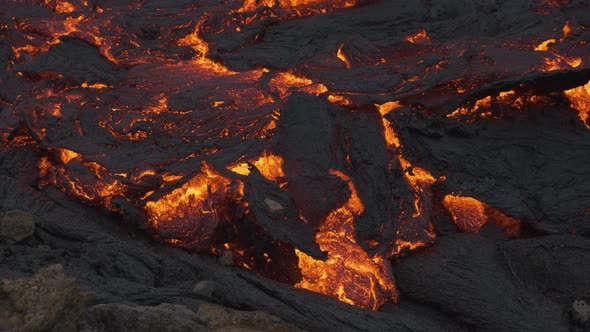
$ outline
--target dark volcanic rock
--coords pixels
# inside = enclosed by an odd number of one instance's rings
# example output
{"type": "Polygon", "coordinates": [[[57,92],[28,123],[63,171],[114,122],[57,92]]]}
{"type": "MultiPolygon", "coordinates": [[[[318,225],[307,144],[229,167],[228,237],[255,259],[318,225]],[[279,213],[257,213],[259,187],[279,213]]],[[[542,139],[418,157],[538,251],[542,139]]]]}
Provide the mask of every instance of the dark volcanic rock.
{"type": "Polygon", "coordinates": [[[404,146],[405,157],[416,161],[417,165],[429,170],[436,175],[445,175],[446,179],[441,190],[443,194],[455,192],[474,197],[496,208],[507,215],[523,220],[532,228],[540,232],[590,234],[590,226],[587,208],[590,204],[590,179],[586,176],[584,165],[590,164],[590,133],[579,121],[577,114],[571,110],[547,106],[535,106],[524,111],[508,114],[502,119],[479,119],[467,125],[453,118],[421,120],[422,115],[413,114],[405,121],[397,121],[396,129],[404,146]],[[432,136],[419,129],[422,121],[434,122],[447,130],[442,137],[432,136]],[[456,130],[467,127],[468,132],[456,130]]]}
{"type": "Polygon", "coordinates": [[[390,157],[386,148],[380,116],[374,108],[366,108],[358,110],[347,116],[346,141],[351,166],[352,180],[365,209],[363,213],[355,219],[355,234],[359,240],[359,243],[366,244],[368,240],[374,240],[382,244],[392,243],[394,234],[393,230],[394,220],[399,217],[395,202],[392,202],[392,183],[389,171],[390,157]]]}
{"type": "Polygon", "coordinates": [[[335,208],[342,203],[348,191],[346,183],[336,176],[329,173],[331,169],[337,167],[336,138],[337,138],[333,118],[329,111],[329,106],[325,100],[315,96],[301,93],[291,95],[285,104],[278,123],[278,149],[285,160],[284,171],[288,184],[287,190],[291,193],[295,202],[300,209],[302,214],[310,221],[312,225],[316,226],[335,208]]]}
{"type": "Polygon", "coordinates": [[[394,270],[401,292],[410,298],[420,302],[434,305],[450,315],[457,321],[479,331],[567,331],[563,315],[563,307],[538,294],[524,288],[506,267],[504,259],[494,241],[478,236],[466,234],[440,238],[432,249],[395,261],[394,270]]]}
{"type": "MultiPolygon", "coordinates": [[[[276,240],[295,245],[299,249],[315,257],[323,257],[324,255],[315,241],[314,236],[314,230],[312,226],[301,219],[297,208],[291,195],[275,183],[264,178],[257,169],[252,169],[245,181],[245,189],[244,191],[250,205],[250,211],[255,218],[257,223],[262,229],[272,240],[276,240]],[[271,205],[269,202],[275,202],[271,205]]],[[[260,234],[251,234],[255,237],[260,237],[260,234]]]]}
{"type": "Polygon", "coordinates": [[[584,237],[561,235],[553,235],[544,237],[515,241],[509,241],[502,244],[501,249],[507,259],[510,268],[520,282],[531,289],[541,293],[555,301],[566,305],[577,299],[590,297],[590,240],[584,237]]]}
{"type": "Polygon", "coordinates": [[[90,84],[99,82],[106,83],[113,83],[122,79],[124,75],[123,72],[117,70],[115,65],[100,54],[98,48],[82,40],[70,37],[62,37],[61,42],[51,47],[49,51],[35,58],[30,62],[24,65],[18,65],[14,69],[22,72],[29,76],[34,80],[39,79],[35,76],[45,72],[62,73],[64,78],[71,80],[77,84],[86,83],[90,84]]]}

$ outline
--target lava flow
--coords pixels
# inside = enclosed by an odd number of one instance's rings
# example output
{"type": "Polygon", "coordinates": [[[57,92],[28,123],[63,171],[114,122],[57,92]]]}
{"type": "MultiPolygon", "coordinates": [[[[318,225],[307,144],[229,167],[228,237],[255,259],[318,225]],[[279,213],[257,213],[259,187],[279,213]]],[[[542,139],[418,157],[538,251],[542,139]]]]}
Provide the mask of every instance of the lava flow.
{"type": "Polygon", "coordinates": [[[316,260],[302,252],[296,250],[299,257],[299,266],[302,270],[303,280],[294,286],[334,296],[344,302],[376,310],[385,302],[397,300],[397,290],[392,278],[390,268],[383,257],[378,256],[370,257],[356,242],[353,226],[353,219],[364,212],[364,207],[358,196],[355,188],[348,176],[337,171],[331,171],[337,176],[348,183],[351,194],[349,199],[342,206],[331,213],[321,225],[315,238],[322,249],[328,252],[328,259],[324,261],[316,260]]]}
{"type": "MultiPolygon", "coordinates": [[[[477,195],[460,196],[461,185],[479,187],[462,180],[442,163],[428,164],[430,155],[417,148],[424,141],[475,137],[492,125],[524,113],[555,108],[578,117],[575,125],[589,129],[590,91],[588,25],[580,20],[557,21],[550,30],[536,30],[529,24],[522,36],[509,33],[474,41],[471,34],[438,30],[421,17],[404,18],[405,3],[390,1],[344,0],[139,1],[11,0],[0,11],[0,83],[0,152],[23,163],[13,173],[30,186],[83,203],[145,230],[154,239],[195,252],[232,257],[234,263],[268,277],[374,311],[399,299],[391,260],[437,243],[435,211],[440,205],[459,232],[478,233],[490,227],[499,227],[507,239],[520,236],[522,221],[492,206],[496,203],[477,195]],[[404,29],[393,26],[391,13],[403,13],[404,29]]],[[[541,19],[568,6],[568,1],[535,1],[526,14],[541,19]]],[[[441,11],[433,1],[411,4],[436,19],[441,11]]]]}

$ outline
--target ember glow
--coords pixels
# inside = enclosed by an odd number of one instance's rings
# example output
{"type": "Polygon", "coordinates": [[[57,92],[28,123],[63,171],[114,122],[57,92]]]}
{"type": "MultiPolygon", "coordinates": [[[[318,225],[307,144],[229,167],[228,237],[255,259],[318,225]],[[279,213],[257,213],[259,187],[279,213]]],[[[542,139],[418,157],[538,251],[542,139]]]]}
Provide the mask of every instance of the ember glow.
{"type": "MultiPolygon", "coordinates": [[[[550,31],[527,31],[526,38],[507,36],[505,40],[466,41],[465,36],[439,38],[439,31],[408,21],[407,26],[378,40],[372,37],[388,27],[391,17],[384,15],[383,24],[370,24],[369,35],[348,30],[347,12],[384,4],[362,0],[282,0],[178,1],[173,5],[158,1],[84,1],[16,0],[5,2],[0,23],[2,66],[0,101],[0,148],[7,154],[33,159],[34,168],[21,171],[38,177],[30,184],[41,190],[60,190],[65,196],[140,226],[157,240],[203,254],[231,254],[238,265],[297,287],[331,296],[343,302],[373,310],[399,299],[390,261],[437,243],[437,230],[432,219],[434,207],[442,205],[460,232],[477,233],[489,226],[499,227],[508,238],[519,236],[522,222],[473,197],[459,195],[444,182],[454,177],[444,167],[425,167],[427,158],[408,146],[410,132],[419,132],[426,137],[442,137],[441,130],[472,136],[463,126],[478,123],[492,124],[536,107],[563,106],[589,129],[590,85],[588,74],[587,26],[574,20],[555,22],[550,31]],[[416,116],[437,117],[453,124],[452,129],[413,125],[416,116]],[[342,31],[329,31],[318,18],[342,24],[342,31]],[[543,81],[542,88],[528,86],[530,74],[543,81]],[[295,116],[307,110],[307,119],[295,116]],[[289,104],[295,111],[284,114],[289,104]]],[[[540,1],[530,14],[541,17],[568,5],[568,1],[540,1]]],[[[393,2],[391,12],[403,9],[393,2]]]]}
{"type": "Polygon", "coordinates": [[[451,214],[454,221],[457,226],[461,231],[469,233],[478,233],[483,226],[489,222],[494,223],[502,229],[508,236],[517,236],[520,231],[521,224],[519,220],[507,216],[496,209],[472,197],[448,195],[443,199],[443,204],[451,214]]]}
{"type": "Polygon", "coordinates": [[[353,219],[364,212],[364,207],[358,196],[355,188],[348,176],[337,171],[332,171],[332,173],[347,182],[351,193],[350,197],[346,203],[331,213],[322,224],[315,237],[321,249],[328,252],[328,257],[326,261],[315,260],[302,252],[298,251],[299,263],[303,276],[303,280],[295,286],[334,296],[344,302],[362,307],[376,310],[384,303],[389,301],[395,302],[397,298],[397,292],[389,266],[381,256],[370,257],[357,243],[354,234],[353,219]]]}
{"type": "Polygon", "coordinates": [[[571,107],[578,111],[580,119],[586,127],[590,129],[590,124],[588,123],[588,119],[590,111],[590,80],[586,85],[582,86],[572,89],[564,91],[564,93],[568,98],[571,102],[571,107]]]}
{"type": "Polygon", "coordinates": [[[429,44],[431,41],[426,30],[422,28],[423,29],[421,29],[415,33],[407,36],[406,39],[409,42],[414,44],[415,43],[420,43],[429,44]]]}
{"type": "Polygon", "coordinates": [[[221,206],[229,188],[230,180],[216,173],[209,165],[204,164],[201,172],[181,186],[168,193],[156,201],[147,201],[145,208],[150,222],[163,233],[168,233],[183,239],[190,238],[192,243],[190,247],[207,247],[218,222],[217,210],[221,206]]]}

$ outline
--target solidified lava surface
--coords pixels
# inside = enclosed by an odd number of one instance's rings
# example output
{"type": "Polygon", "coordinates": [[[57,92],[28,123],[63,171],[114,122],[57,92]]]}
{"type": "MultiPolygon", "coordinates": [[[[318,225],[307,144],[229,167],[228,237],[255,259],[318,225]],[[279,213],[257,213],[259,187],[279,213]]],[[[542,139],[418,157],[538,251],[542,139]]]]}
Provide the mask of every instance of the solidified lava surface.
{"type": "Polygon", "coordinates": [[[582,1],[328,1],[322,0],[168,1],[95,1],[10,0],[0,10],[0,149],[16,163],[11,175],[40,190],[59,189],[68,198],[120,216],[123,221],[137,225],[158,240],[199,253],[230,254],[236,264],[282,282],[338,298],[344,302],[375,310],[399,298],[390,260],[436,245],[437,238],[454,232],[481,233],[508,239],[547,234],[590,233],[588,218],[590,195],[587,177],[590,98],[590,6],[582,1]]]}

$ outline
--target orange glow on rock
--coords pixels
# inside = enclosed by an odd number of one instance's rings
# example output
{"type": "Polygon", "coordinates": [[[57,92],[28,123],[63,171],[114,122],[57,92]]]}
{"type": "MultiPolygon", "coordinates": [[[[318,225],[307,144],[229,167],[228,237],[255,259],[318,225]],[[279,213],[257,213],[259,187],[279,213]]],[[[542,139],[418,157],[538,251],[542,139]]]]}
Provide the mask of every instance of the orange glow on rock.
{"type": "Polygon", "coordinates": [[[535,51],[548,51],[548,46],[551,44],[555,43],[558,40],[554,39],[549,39],[544,41],[535,47],[535,51]]]}
{"type": "Polygon", "coordinates": [[[392,277],[388,261],[379,256],[371,257],[356,243],[354,234],[353,219],[364,211],[364,206],[361,201],[352,182],[345,174],[337,171],[330,172],[346,181],[352,194],[347,202],[335,210],[325,219],[316,235],[316,240],[322,250],[328,252],[328,257],[326,261],[317,260],[296,249],[303,280],[294,286],[336,297],[343,302],[369,309],[377,310],[380,306],[389,301],[396,302],[398,293],[392,277]]]}
{"type": "Polygon", "coordinates": [[[430,222],[431,192],[431,187],[437,180],[430,172],[420,167],[415,166],[403,156],[403,148],[398,136],[393,129],[392,123],[384,116],[396,109],[403,106],[399,101],[394,101],[375,105],[381,115],[384,132],[384,136],[387,147],[397,160],[403,171],[404,180],[412,187],[413,201],[411,215],[406,211],[402,212],[395,240],[388,255],[395,256],[426,246],[432,242],[436,236],[432,229],[430,222]],[[402,232],[403,228],[416,229],[410,232],[402,232]]]}
{"type": "Polygon", "coordinates": [[[486,223],[491,222],[501,227],[505,234],[509,236],[517,236],[520,231],[521,224],[520,220],[507,216],[496,209],[474,198],[465,196],[459,196],[450,194],[445,196],[442,203],[445,208],[450,212],[454,222],[461,231],[468,233],[478,233],[486,223]]]}
{"type": "Polygon", "coordinates": [[[318,13],[324,13],[330,10],[349,7],[355,5],[356,1],[352,0],[337,0],[333,1],[317,0],[245,0],[243,5],[237,12],[250,12],[264,6],[271,7],[277,6],[290,12],[292,12],[300,16],[318,13]]]}
{"type": "Polygon", "coordinates": [[[78,24],[85,18],[83,14],[75,18],[67,16],[64,20],[48,22],[49,26],[47,29],[50,34],[41,44],[27,44],[20,46],[12,46],[13,50],[17,57],[17,59],[22,51],[32,54],[42,52],[46,52],[51,46],[61,42],[59,38],[62,36],[67,36],[75,32],[78,32],[78,24]]]}
{"type": "Polygon", "coordinates": [[[563,36],[560,40],[554,39],[549,39],[544,41],[538,45],[534,47],[535,51],[548,51],[549,49],[549,45],[563,42],[567,36],[568,36],[571,31],[571,28],[569,24],[569,21],[567,21],[562,29],[563,35],[563,36]]]}
{"type": "Polygon", "coordinates": [[[413,34],[408,35],[405,39],[409,42],[415,44],[430,44],[431,40],[427,32],[424,28],[420,29],[420,30],[413,34]]]}
{"type": "Polygon", "coordinates": [[[588,123],[588,119],[590,111],[590,80],[586,85],[582,86],[572,89],[564,91],[564,94],[568,97],[571,102],[571,107],[578,111],[579,117],[584,125],[590,130],[590,124],[588,123]]]}
{"type": "MultiPolygon", "coordinates": [[[[461,106],[451,113],[446,116],[449,117],[456,117],[462,115],[473,114],[477,112],[481,108],[486,107],[490,107],[492,103],[492,96],[488,96],[483,98],[476,101],[473,107],[469,108],[465,106],[461,106]]],[[[501,97],[505,98],[510,95],[510,92],[502,92],[501,97]]]]}
{"type": "Polygon", "coordinates": [[[346,57],[344,53],[342,51],[344,44],[340,44],[340,45],[337,51],[336,55],[346,66],[346,68],[351,68],[351,65],[349,61],[346,57]]]}
{"type": "Polygon", "coordinates": [[[150,222],[157,227],[157,225],[176,222],[181,223],[185,220],[190,220],[198,223],[203,215],[214,213],[215,207],[214,194],[218,195],[225,192],[230,180],[218,174],[208,164],[203,164],[203,168],[201,172],[180,187],[175,189],[156,201],[150,201],[146,203],[145,207],[150,222]]]}
{"type": "Polygon", "coordinates": [[[123,195],[125,191],[125,186],[117,179],[110,174],[105,167],[96,162],[92,162],[84,161],[81,155],[73,151],[65,149],[58,150],[60,161],[64,164],[68,164],[76,160],[92,174],[92,176],[80,177],[63,166],[65,165],[54,164],[46,158],[42,158],[39,164],[39,171],[43,179],[41,186],[51,184],[60,188],[68,194],[76,196],[89,203],[99,205],[103,205],[110,210],[110,199],[116,195],[123,195]]]}
{"type": "MultiPolygon", "coordinates": [[[[269,180],[273,181],[277,181],[285,176],[283,170],[283,158],[277,155],[272,154],[265,152],[256,160],[251,162],[260,172],[263,176],[269,180]]],[[[229,168],[232,171],[239,174],[247,176],[251,172],[247,163],[241,163],[237,165],[229,168]]]]}
{"type": "Polygon", "coordinates": [[[462,231],[470,233],[477,233],[483,225],[487,222],[487,218],[484,213],[485,208],[482,202],[470,197],[455,196],[453,195],[446,195],[443,201],[443,204],[450,212],[457,227],[462,231]]]}
{"type": "Polygon", "coordinates": [[[328,100],[332,103],[340,105],[347,106],[352,105],[352,102],[347,98],[343,96],[339,95],[334,95],[330,94],[329,96],[328,94],[328,100]]]}
{"type": "Polygon", "coordinates": [[[263,176],[271,181],[275,181],[285,176],[283,170],[283,158],[277,155],[270,154],[264,153],[260,158],[253,163],[263,176]]]}
{"type": "MultiPolygon", "coordinates": [[[[574,44],[584,44],[580,27],[566,23],[559,34],[560,23],[552,33],[524,44],[516,33],[506,40],[465,41],[441,36],[435,48],[426,28],[407,30],[408,35],[389,34],[382,43],[380,35],[348,34],[342,31],[316,31],[315,25],[301,30],[310,40],[297,41],[298,31],[281,22],[293,20],[291,27],[325,21],[340,24],[340,13],[296,22],[299,17],[328,13],[361,3],[373,6],[373,1],[343,0],[256,0],[205,2],[175,8],[142,1],[122,4],[102,0],[100,8],[91,1],[35,0],[34,17],[14,17],[0,24],[0,30],[9,40],[8,84],[16,84],[15,96],[0,97],[0,106],[7,108],[3,119],[22,117],[20,122],[0,128],[1,147],[31,146],[37,157],[42,186],[51,185],[89,205],[104,207],[131,219],[137,210],[162,242],[187,247],[187,240],[205,244],[223,209],[243,208],[249,213],[241,176],[249,176],[253,164],[267,180],[276,182],[284,198],[279,206],[309,224],[319,225],[314,240],[329,254],[326,261],[317,260],[299,250],[281,247],[292,258],[296,250],[303,279],[296,285],[364,308],[375,309],[398,298],[388,258],[429,245],[435,236],[429,215],[432,209],[431,186],[445,177],[417,166],[429,154],[420,154],[421,149],[404,150],[405,130],[418,129],[396,122],[389,112],[423,111],[426,118],[432,116],[451,91],[467,98],[481,85],[516,77],[523,71],[585,68],[586,54],[574,44]],[[347,183],[351,195],[333,203],[328,196],[320,217],[305,219],[302,205],[316,202],[299,200],[296,183],[289,184],[282,169],[298,171],[298,159],[285,154],[286,166],[277,138],[285,127],[276,125],[285,100],[296,91],[319,96],[329,111],[330,155],[313,184],[340,183],[332,177],[323,178],[328,167],[336,167],[355,175],[363,172],[353,154],[345,155],[349,138],[346,113],[356,104],[369,113],[371,134],[385,141],[376,142],[384,161],[377,164],[389,178],[398,177],[405,195],[396,196],[398,188],[392,188],[386,204],[394,205],[380,225],[384,238],[364,239],[361,247],[355,236],[354,221],[366,210],[354,182],[368,208],[364,187],[339,170],[330,172],[347,183]],[[80,68],[59,72],[61,63],[36,72],[52,61],[35,64],[36,57],[58,58],[78,48],[80,44],[98,60],[79,63],[80,68]],[[151,9],[163,22],[126,21],[151,9]],[[238,202],[226,198],[235,191],[245,199],[238,202]],[[284,31],[294,36],[294,40],[275,38],[284,31]],[[264,58],[278,46],[278,59],[264,58]],[[295,206],[282,203],[291,195],[295,206]],[[76,75],[90,65],[89,75],[76,75]],[[557,54],[561,50],[571,50],[571,56],[557,54]],[[366,253],[364,245],[380,253],[366,253]]],[[[444,202],[460,230],[477,233],[485,223],[495,222],[509,234],[518,234],[520,222],[473,198],[449,195],[444,202]]],[[[470,101],[447,115],[469,123],[474,117],[498,118],[497,106],[519,106],[536,98],[514,90],[470,101]]],[[[589,130],[590,82],[563,92],[589,130]]],[[[238,241],[225,244],[227,250],[248,260],[253,254],[238,241]]],[[[282,257],[269,251],[263,255],[268,264],[282,257]]],[[[450,128],[435,122],[434,134],[450,128]]],[[[259,268],[257,264],[241,262],[244,267],[259,268]]],[[[246,220],[256,222],[253,212],[246,220]]],[[[565,1],[545,1],[553,5],[565,1]]]]}
{"type": "MultiPolygon", "coordinates": [[[[412,172],[404,171],[404,177],[409,184],[414,188],[415,192],[414,210],[413,217],[416,218],[422,213],[421,200],[422,195],[436,180],[431,173],[424,169],[419,167],[413,166],[408,160],[404,158],[400,151],[398,151],[398,159],[403,169],[410,170],[412,172]]],[[[376,105],[382,117],[385,139],[389,149],[395,151],[401,149],[401,144],[397,135],[394,131],[389,121],[384,116],[394,109],[401,107],[401,104],[397,101],[394,102],[388,102],[380,105],[376,105]]]]}
{"type": "Polygon", "coordinates": [[[89,84],[85,82],[81,84],[81,87],[84,88],[99,89],[103,89],[108,88],[108,85],[101,83],[97,83],[89,84]]]}
{"type": "Polygon", "coordinates": [[[209,46],[207,42],[200,37],[201,28],[207,16],[203,16],[195,25],[195,29],[190,33],[183,37],[178,40],[178,46],[188,46],[194,49],[198,56],[196,63],[201,66],[203,70],[208,70],[214,73],[234,73],[228,69],[224,66],[214,61],[207,57],[209,50],[209,46]]]}
{"type": "Polygon", "coordinates": [[[79,154],[71,150],[65,149],[60,149],[58,150],[59,152],[60,158],[64,165],[65,164],[66,164],[72,160],[72,159],[80,157],[79,156],[79,154]]]}
{"type": "Polygon", "coordinates": [[[296,90],[313,94],[318,95],[327,92],[328,90],[326,86],[322,84],[314,83],[314,81],[308,78],[301,76],[296,75],[290,72],[279,72],[273,77],[269,83],[269,87],[274,90],[279,91],[281,98],[288,96],[292,90],[296,90]]]}
{"type": "Polygon", "coordinates": [[[402,106],[399,101],[394,101],[392,102],[388,102],[380,105],[376,105],[382,117],[382,121],[383,125],[386,142],[388,146],[395,149],[401,145],[399,139],[391,126],[390,121],[385,118],[385,115],[389,113],[389,112],[402,106]]]}

